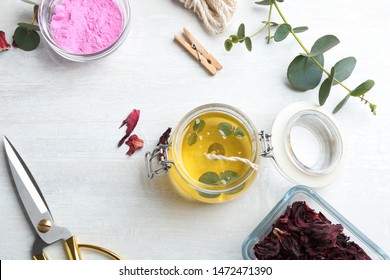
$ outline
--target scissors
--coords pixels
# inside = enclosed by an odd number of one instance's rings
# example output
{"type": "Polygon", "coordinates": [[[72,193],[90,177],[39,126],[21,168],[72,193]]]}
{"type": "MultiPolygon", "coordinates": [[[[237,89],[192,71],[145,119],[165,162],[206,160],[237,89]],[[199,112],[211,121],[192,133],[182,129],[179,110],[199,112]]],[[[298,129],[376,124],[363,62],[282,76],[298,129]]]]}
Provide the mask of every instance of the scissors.
{"type": "Polygon", "coordinates": [[[38,260],[48,260],[48,257],[44,250],[48,246],[61,240],[64,242],[65,248],[67,255],[70,260],[81,260],[80,248],[85,248],[95,250],[106,255],[115,260],[120,260],[123,258],[111,251],[96,245],[86,244],[78,244],[76,238],[68,229],[59,226],[55,223],[47,204],[35,180],[23,160],[7,138],[3,136],[5,149],[11,171],[15,184],[17,190],[21,200],[33,227],[37,234],[32,250],[33,259],[38,260]]]}

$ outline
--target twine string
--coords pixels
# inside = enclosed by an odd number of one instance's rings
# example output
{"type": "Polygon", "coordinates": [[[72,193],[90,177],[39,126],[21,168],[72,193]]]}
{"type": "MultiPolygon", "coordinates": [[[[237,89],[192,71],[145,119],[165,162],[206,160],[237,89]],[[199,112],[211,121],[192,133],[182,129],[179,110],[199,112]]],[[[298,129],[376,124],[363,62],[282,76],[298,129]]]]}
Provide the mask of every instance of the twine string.
{"type": "Polygon", "coordinates": [[[183,3],[185,8],[193,10],[196,15],[202,20],[207,28],[212,32],[217,34],[222,32],[229,24],[232,19],[234,13],[236,9],[237,0],[178,0],[183,3]]]}

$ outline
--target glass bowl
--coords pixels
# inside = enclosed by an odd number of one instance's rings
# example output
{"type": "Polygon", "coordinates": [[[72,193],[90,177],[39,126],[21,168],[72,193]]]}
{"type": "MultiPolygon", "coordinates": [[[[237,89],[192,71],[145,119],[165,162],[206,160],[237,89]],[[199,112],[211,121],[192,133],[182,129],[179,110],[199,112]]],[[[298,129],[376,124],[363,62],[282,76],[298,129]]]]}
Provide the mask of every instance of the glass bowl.
{"type": "Polygon", "coordinates": [[[247,260],[256,260],[254,253],[254,247],[257,242],[262,240],[271,232],[273,223],[285,212],[288,205],[290,205],[296,201],[305,201],[310,208],[317,212],[321,212],[328,219],[334,224],[341,224],[344,228],[343,233],[363,249],[372,260],[388,260],[389,256],[366,236],[354,226],[331,206],[312,190],[303,186],[296,186],[289,190],[284,196],[246,239],[243,244],[242,249],[243,258],[247,260]]]}
{"type": "Polygon", "coordinates": [[[51,29],[51,25],[53,13],[54,9],[65,0],[41,0],[39,5],[38,18],[38,22],[43,38],[54,51],[61,56],[69,60],[79,62],[84,62],[96,60],[100,59],[114,52],[123,42],[127,36],[130,29],[130,25],[131,13],[129,0],[111,0],[116,4],[120,10],[122,15],[122,30],[116,41],[106,48],[94,53],[82,54],[76,53],[66,50],[59,46],[53,36],[51,29]]]}

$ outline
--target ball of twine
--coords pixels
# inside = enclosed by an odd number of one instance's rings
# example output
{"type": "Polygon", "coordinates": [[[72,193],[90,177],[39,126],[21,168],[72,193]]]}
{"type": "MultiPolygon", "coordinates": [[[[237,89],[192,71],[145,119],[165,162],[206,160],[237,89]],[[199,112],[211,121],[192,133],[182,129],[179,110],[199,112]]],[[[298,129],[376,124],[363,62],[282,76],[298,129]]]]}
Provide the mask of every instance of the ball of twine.
{"type": "Polygon", "coordinates": [[[214,33],[221,33],[226,27],[230,22],[233,16],[237,4],[237,0],[178,0],[184,4],[185,8],[192,9],[204,23],[209,30],[214,33]]]}

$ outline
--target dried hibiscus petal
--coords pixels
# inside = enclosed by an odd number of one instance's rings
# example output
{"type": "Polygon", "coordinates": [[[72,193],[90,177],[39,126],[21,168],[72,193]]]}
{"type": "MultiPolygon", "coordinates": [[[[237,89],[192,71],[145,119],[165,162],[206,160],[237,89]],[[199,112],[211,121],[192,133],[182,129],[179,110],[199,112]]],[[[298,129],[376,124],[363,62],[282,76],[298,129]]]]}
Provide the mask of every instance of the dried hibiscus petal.
{"type": "Polygon", "coordinates": [[[164,145],[168,144],[168,139],[169,139],[172,128],[168,128],[162,135],[159,139],[159,141],[157,145],[157,146],[161,144],[164,145]]]}
{"type": "Polygon", "coordinates": [[[137,124],[140,116],[140,110],[135,109],[134,108],[125,120],[124,120],[119,128],[121,128],[125,125],[127,126],[126,133],[126,135],[119,141],[118,146],[118,147],[122,146],[126,139],[126,138],[130,136],[137,124]]]}
{"type": "Polygon", "coordinates": [[[6,34],[2,31],[0,31],[0,51],[9,50],[10,48],[10,46],[6,40],[5,35],[6,34]]]}
{"type": "Polygon", "coordinates": [[[118,146],[119,147],[123,145],[123,143],[126,143],[129,147],[129,151],[128,149],[127,155],[131,155],[138,149],[142,148],[144,143],[144,141],[134,134],[132,136],[131,134],[135,128],[138,122],[140,115],[140,110],[135,109],[134,108],[125,120],[124,120],[119,128],[121,128],[125,125],[127,126],[126,133],[124,137],[119,141],[118,146]]]}
{"type": "Polygon", "coordinates": [[[343,226],[339,224],[333,224],[321,213],[317,213],[312,209],[303,201],[298,201],[287,207],[287,209],[284,214],[280,216],[274,224],[271,232],[262,240],[253,247],[256,258],[261,260],[268,259],[329,259],[366,260],[370,258],[359,245],[349,240],[350,238],[343,233],[343,226]]]}
{"type": "Polygon", "coordinates": [[[126,144],[130,147],[128,152],[127,153],[128,155],[132,155],[136,150],[142,148],[145,142],[136,135],[134,134],[129,137],[129,138],[126,142],[126,144]]]}

